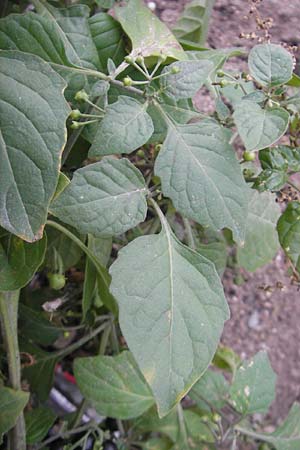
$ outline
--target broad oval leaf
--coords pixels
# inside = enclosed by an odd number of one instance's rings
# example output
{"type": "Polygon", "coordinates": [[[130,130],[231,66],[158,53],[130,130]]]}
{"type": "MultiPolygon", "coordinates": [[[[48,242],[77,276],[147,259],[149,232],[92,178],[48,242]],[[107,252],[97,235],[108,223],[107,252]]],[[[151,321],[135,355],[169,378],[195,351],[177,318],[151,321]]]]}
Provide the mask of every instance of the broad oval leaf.
{"type": "Polygon", "coordinates": [[[287,83],[292,78],[294,64],[292,55],[285,49],[282,46],[268,43],[269,44],[259,44],[252,48],[249,54],[248,62],[250,73],[257,82],[264,86],[274,86],[287,83]]]}
{"type": "Polygon", "coordinates": [[[7,237],[3,237],[0,242],[0,291],[7,291],[19,289],[27,284],[32,278],[44,259],[47,243],[46,234],[40,241],[33,243],[28,243],[17,237],[18,236],[8,235],[7,237]]]}
{"type": "Polygon", "coordinates": [[[243,100],[235,106],[235,110],[233,116],[240,136],[245,146],[248,151],[255,150],[259,150],[269,146],[276,142],[286,131],[289,123],[289,113],[285,110],[283,108],[277,107],[269,109],[262,109],[257,103],[247,100],[243,100]]]}
{"type": "Polygon", "coordinates": [[[251,359],[243,363],[241,367],[237,371],[233,382],[230,388],[230,401],[236,410],[242,414],[265,413],[268,411],[270,405],[275,398],[275,390],[276,376],[270,364],[267,353],[262,350],[251,359]]]}
{"type": "Polygon", "coordinates": [[[270,193],[259,193],[253,190],[249,204],[249,209],[246,228],[245,245],[237,249],[237,256],[238,264],[249,271],[253,271],[271,261],[275,256],[279,248],[279,243],[276,228],[276,224],[280,214],[280,207],[275,201],[275,196],[270,193]]]}
{"type": "Polygon", "coordinates": [[[51,212],[64,222],[70,224],[83,233],[89,233],[95,236],[108,236],[121,234],[144,220],[147,212],[146,194],[147,190],[142,174],[126,159],[105,159],[100,162],[89,165],[76,171],[71,182],[58,198],[51,204],[51,212]]]}
{"type": "Polygon", "coordinates": [[[132,43],[132,50],[131,55],[136,56],[141,55],[145,57],[155,56],[156,57],[162,54],[175,59],[186,59],[185,53],[175,37],[165,24],[160,21],[143,3],[141,0],[131,0],[124,6],[116,5],[115,10],[116,16],[124,30],[129,37],[132,43]]]}
{"type": "Polygon", "coordinates": [[[280,218],[277,225],[277,229],[280,243],[283,249],[293,264],[296,269],[300,272],[300,202],[293,201],[289,203],[286,209],[280,218]]]}
{"type": "Polygon", "coordinates": [[[164,93],[176,100],[188,98],[192,98],[202,86],[214,68],[213,62],[208,60],[201,60],[199,61],[179,61],[165,67],[162,72],[162,78],[160,78],[160,85],[164,93]],[[169,73],[173,68],[177,68],[180,71],[176,74],[169,73]]]}
{"type": "Polygon", "coordinates": [[[141,237],[136,239],[120,251],[117,259],[111,267],[110,272],[112,276],[111,291],[117,300],[119,307],[120,326],[130,349],[134,356],[155,397],[160,417],[165,416],[190,389],[206,369],[216,349],[223,326],[229,315],[228,307],[219,278],[213,264],[199,254],[181,244],[172,233],[163,215],[162,218],[163,227],[160,234],[141,237]]]}
{"type": "Polygon", "coordinates": [[[185,216],[196,221],[204,226],[209,226],[214,229],[231,228],[236,241],[240,242],[244,241],[245,227],[249,190],[243,178],[232,147],[228,144],[227,137],[220,126],[213,122],[207,121],[193,124],[170,126],[167,137],[155,163],[155,173],[161,178],[163,194],[172,199],[175,208],[185,216]]]}
{"type": "Polygon", "coordinates": [[[134,99],[126,96],[120,96],[116,102],[108,106],[106,113],[98,128],[92,145],[89,154],[90,157],[113,154],[130,153],[145,144],[150,138],[154,131],[152,120],[148,113],[146,112],[147,104],[142,104],[134,99]]]}
{"type": "Polygon", "coordinates": [[[122,62],[126,53],[124,40],[123,31],[120,25],[113,17],[108,14],[101,12],[90,17],[88,21],[90,26],[91,34],[97,50],[100,63],[100,70],[107,72],[107,63],[110,58],[114,61],[117,66],[122,62]]]}
{"type": "Polygon", "coordinates": [[[130,352],[126,351],[116,356],[101,356],[76,359],[74,365],[74,374],[80,390],[84,396],[95,408],[98,413],[105,416],[123,419],[129,419],[140,416],[154,404],[154,399],[148,386],[142,376],[130,352]]]}
{"type": "Polygon", "coordinates": [[[0,222],[1,226],[25,240],[31,242],[41,238],[48,211],[48,207],[56,188],[59,172],[61,153],[66,141],[66,133],[65,122],[69,112],[69,108],[63,96],[65,83],[61,77],[52,70],[50,66],[39,58],[34,56],[14,51],[1,51],[0,56],[0,89],[1,103],[0,120],[1,124],[0,137],[0,177],[1,181],[0,198],[0,222]]]}
{"type": "Polygon", "coordinates": [[[20,390],[16,390],[2,386],[0,386],[0,406],[1,404],[0,413],[0,445],[2,442],[2,435],[11,429],[15,424],[20,414],[23,410],[27,403],[29,399],[29,393],[20,390]]]}

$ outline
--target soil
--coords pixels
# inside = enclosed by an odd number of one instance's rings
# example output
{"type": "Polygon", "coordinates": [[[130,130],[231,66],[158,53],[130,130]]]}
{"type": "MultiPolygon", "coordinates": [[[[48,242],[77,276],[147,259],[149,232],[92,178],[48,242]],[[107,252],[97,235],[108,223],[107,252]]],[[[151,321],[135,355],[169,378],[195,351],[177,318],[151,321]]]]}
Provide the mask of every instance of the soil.
{"type": "MultiPolygon", "coordinates": [[[[272,263],[252,274],[243,272],[247,280],[241,287],[234,284],[235,272],[231,269],[227,269],[224,276],[224,284],[231,311],[231,319],[226,323],[222,339],[223,343],[230,346],[244,358],[248,358],[258,351],[264,349],[268,352],[272,365],[278,377],[277,386],[277,396],[267,417],[268,431],[272,431],[273,427],[285,417],[293,402],[300,399],[300,297],[299,286],[291,284],[291,280],[287,275],[287,265],[283,254],[279,253],[272,263]]],[[[246,0],[216,0],[212,16],[208,41],[209,47],[216,48],[239,46],[250,48],[254,42],[239,38],[240,32],[248,33],[255,30],[254,22],[247,17],[250,3],[246,0]]],[[[273,42],[277,43],[284,42],[289,45],[300,45],[300,0],[264,0],[261,4],[259,10],[262,17],[273,17],[274,25],[271,32],[273,42]]],[[[174,1],[170,0],[156,0],[156,10],[160,17],[169,25],[173,24],[182,10],[187,0],[174,1]]],[[[202,110],[210,110],[211,100],[205,92],[199,96],[197,103],[202,105],[202,110]]],[[[243,67],[243,62],[232,61],[233,67],[243,67]]],[[[298,61],[300,55],[298,50],[298,61]]]]}

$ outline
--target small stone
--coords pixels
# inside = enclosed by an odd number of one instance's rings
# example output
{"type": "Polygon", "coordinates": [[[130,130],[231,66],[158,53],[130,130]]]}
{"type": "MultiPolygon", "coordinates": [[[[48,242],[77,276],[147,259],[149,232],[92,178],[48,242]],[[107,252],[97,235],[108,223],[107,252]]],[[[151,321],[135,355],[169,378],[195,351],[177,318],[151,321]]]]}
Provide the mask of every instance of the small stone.
{"type": "Polygon", "coordinates": [[[255,310],[251,315],[248,321],[248,324],[249,328],[257,330],[260,328],[260,320],[258,311],[255,310]]]}

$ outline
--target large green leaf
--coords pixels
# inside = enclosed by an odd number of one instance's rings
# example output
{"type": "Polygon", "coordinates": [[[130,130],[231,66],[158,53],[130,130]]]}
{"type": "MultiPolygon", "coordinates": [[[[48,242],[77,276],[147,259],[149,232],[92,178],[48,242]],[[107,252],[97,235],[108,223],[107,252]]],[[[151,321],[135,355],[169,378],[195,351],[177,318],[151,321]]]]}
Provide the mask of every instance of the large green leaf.
{"type": "Polygon", "coordinates": [[[139,431],[148,433],[151,432],[158,432],[168,437],[172,442],[176,442],[178,434],[179,428],[178,418],[176,410],[172,410],[168,415],[162,418],[158,416],[156,407],[152,407],[136,421],[136,426],[139,431]]]}
{"type": "Polygon", "coordinates": [[[234,380],[230,388],[231,403],[237,411],[243,414],[263,413],[267,412],[270,405],[275,397],[275,388],[276,376],[270,364],[267,353],[262,350],[251,359],[243,363],[236,373],[234,380]]]}
{"type": "Polygon", "coordinates": [[[26,413],[25,412],[26,435],[26,440],[27,444],[33,444],[42,441],[47,434],[56,419],[55,415],[49,407],[40,406],[26,413]]]}
{"type": "Polygon", "coordinates": [[[0,385],[0,445],[2,441],[2,435],[8,431],[14,426],[16,422],[18,417],[23,410],[27,403],[29,399],[29,394],[26,392],[14,390],[0,385]]]}
{"type": "Polygon", "coordinates": [[[247,100],[243,100],[237,104],[236,104],[233,116],[240,136],[247,150],[259,150],[269,146],[276,142],[286,131],[289,123],[289,113],[282,108],[276,107],[269,109],[262,109],[257,103],[247,100]]]}
{"type": "Polygon", "coordinates": [[[160,79],[160,85],[165,94],[176,100],[194,97],[196,93],[202,86],[214,68],[213,62],[206,60],[201,60],[197,61],[181,61],[175,62],[170,65],[165,67],[162,72],[162,75],[167,74],[160,79]],[[180,71],[176,74],[173,74],[171,70],[175,68],[180,71]]]}
{"type": "Polygon", "coordinates": [[[131,55],[136,56],[141,55],[145,57],[155,56],[156,57],[162,54],[175,59],[186,59],[185,54],[175,37],[165,24],[162,23],[156,16],[151,13],[150,9],[145,6],[141,0],[129,0],[126,6],[116,6],[115,9],[116,16],[132,43],[132,50],[131,55]]]}
{"type": "Polygon", "coordinates": [[[126,53],[125,50],[125,43],[122,29],[119,23],[113,19],[113,17],[105,13],[98,13],[89,18],[89,24],[92,37],[96,46],[100,63],[100,70],[106,72],[107,68],[107,62],[109,58],[112,59],[117,66],[121,63],[126,53]]]}
{"type": "Polygon", "coordinates": [[[193,387],[189,393],[189,395],[197,404],[201,409],[211,411],[210,405],[217,409],[221,409],[225,405],[225,401],[228,396],[229,386],[226,380],[222,374],[208,369],[202,377],[198,381],[193,387]]]}
{"type": "Polygon", "coordinates": [[[154,399],[148,386],[140,373],[138,368],[130,352],[126,351],[116,356],[101,356],[75,359],[74,370],[76,380],[83,395],[95,408],[99,414],[120,419],[128,419],[140,416],[142,414],[154,404],[154,399]]]}
{"type": "Polygon", "coordinates": [[[246,228],[245,245],[237,249],[237,256],[238,264],[249,271],[253,271],[271,261],[276,254],[279,248],[278,238],[276,228],[276,224],[280,214],[280,207],[275,201],[275,195],[266,192],[261,194],[253,190],[249,204],[249,209],[246,228]]]}
{"type": "Polygon", "coordinates": [[[61,65],[70,65],[67,54],[68,53],[63,41],[58,33],[54,22],[47,19],[47,18],[31,12],[24,14],[12,14],[0,20],[0,48],[6,50],[18,50],[26,53],[30,53],[40,57],[46,61],[52,62],[61,65]]]}
{"type": "Polygon", "coordinates": [[[154,129],[151,118],[146,111],[147,106],[146,102],[144,105],[132,98],[125,96],[120,96],[116,102],[108,106],[106,113],[98,128],[91,148],[89,154],[90,157],[105,155],[126,153],[130,153],[140,147],[148,141],[153,133],[154,129]]]}
{"type": "Polygon", "coordinates": [[[293,56],[285,49],[282,46],[268,43],[269,44],[259,44],[252,48],[249,54],[248,62],[250,73],[254,79],[264,86],[274,86],[287,83],[291,79],[293,71],[293,56]]]}
{"type": "Polygon", "coordinates": [[[280,243],[286,254],[290,259],[296,269],[300,272],[300,202],[293,201],[289,203],[286,209],[280,218],[277,225],[277,229],[280,243]]]}
{"type": "Polygon", "coordinates": [[[105,159],[100,162],[89,165],[76,171],[71,182],[59,197],[52,203],[51,211],[63,221],[72,225],[82,233],[90,233],[96,236],[108,236],[121,234],[144,220],[147,212],[146,196],[147,190],[142,174],[126,159],[105,159]]]}
{"type": "Polygon", "coordinates": [[[1,76],[0,87],[1,105],[0,120],[1,124],[0,137],[0,177],[1,181],[0,198],[0,223],[3,227],[27,241],[31,242],[41,238],[47,215],[49,203],[55,191],[58,178],[61,153],[66,141],[66,133],[65,122],[69,112],[69,108],[63,96],[65,84],[62,78],[52,70],[50,66],[39,58],[34,56],[14,51],[1,51],[0,56],[0,72],[1,76]]]}
{"type": "Polygon", "coordinates": [[[165,416],[188,391],[206,369],[215,352],[224,322],[229,316],[228,308],[219,278],[212,263],[200,255],[181,244],[173,234],[161,212],[162,230],[160,234],[141,237],[136,239],[120,251],[117,259],[111,267],[112,282],[111,291],[118,301],[120,313],[120,325],[125,338],[142,372],[153,392],[160,416],[165,416]]]}
{"type": "Polygon", "coordinates": [[[5,291],[19,289],[27,284],[32,278],[43,261],[46,249],[47,241],[46,236],[37,242],[33,243],[28,243],[17,237],[18,236],[9,235],[0,239],[0,290],[5,291]]]}
{"type": "Polygon", "coordinates": [[[67,8],[56,8],[43,0],[32,0],[39,14],[50,22],[52,23],[53,28],[61,39],[64,45],[69,62],[76,66],[85,67],[93,69],[96,69],[100,67],[99,59],[96,47],[91,34],[88,21],[90,10],[86,5],[73,5],[67,8]]]}
{"type": "Polygon", "coordinates": [[[232,147],[228,144],[227,136],[219,125],[213,122],[207,121],[193,124],[170,126],[167,137],[155,163],[155,173],[161,178],[163,194],[172,199],[175,208],[185,216],[213,229],[221,229],[225,227],[232,229],[236,241],[240,242],[244,240],[246,215],[247,215],[248,189],[242,175],[232,147]]]}

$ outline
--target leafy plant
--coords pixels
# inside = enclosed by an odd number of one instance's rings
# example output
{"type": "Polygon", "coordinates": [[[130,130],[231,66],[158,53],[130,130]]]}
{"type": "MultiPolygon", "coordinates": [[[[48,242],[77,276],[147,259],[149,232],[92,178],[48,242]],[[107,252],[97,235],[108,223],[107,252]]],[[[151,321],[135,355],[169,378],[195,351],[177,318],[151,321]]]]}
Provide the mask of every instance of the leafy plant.
{"type": "Polygon", "coordinates": [[[300,446],[299,404],[293,406],[285,422],[271,435],[252,428],[248,415],[267,412],[275,394],[275,376],[264,351],[244,363],[229,349],[218,347],[224,323],[230,317],[220,278],[225,268],[228,246],[238,265],[252,272],[272,260],[281,245],[289,260],[295,281],[299,282],[300,190],[293,178],[300,170],[297,125],[299,121],[299,104],[297,94],[290,96],[289,85],[293,79],[293,56],[280,45],[265,43],[254,46],[248,57],[249,73],[230,74],[222,68],[229,57],[241,54],[240,49],[202,49],[213,2],[190,4],[172,32],[139,0],[129,0],[127,4],[97,1],[102,9],[114,8],[114,17],[103,11],[94,13],[93,1],[61,8],[60,3],[32,0],[34,12],[8,14],[0,20],[0,126],[0,295],[1,329],[3,337],[0,396],[0,433],[9,449],[48,448],[59,439],[65,449],[92,448],[147,449],[236,449],[237,441],[248,438],[263,441],[279,450],[294,449],[300,446]],[[75,414],[59,418],[45,407],[58,362],[75,379],[84,399],[75,414]],[[217,112],[205,117],[193,107],[192,99],[203,84],[212,92],[217,112]],[[99,420],[80,424],[88,403],[101,415],[117,420],[118,434],[99,420]],[[289,185],[294,196],[281,216],[275,193],[289,185]],[[238,135],[246,148],[240,161],[232,144],[238,135]],[[57,434],[47,437],[54,423],[59,426],[57,434]],[[191,26],[194,8],[200,15],[191,26]],[[232,374],[225,378],[220,369],[232,374]]]}

